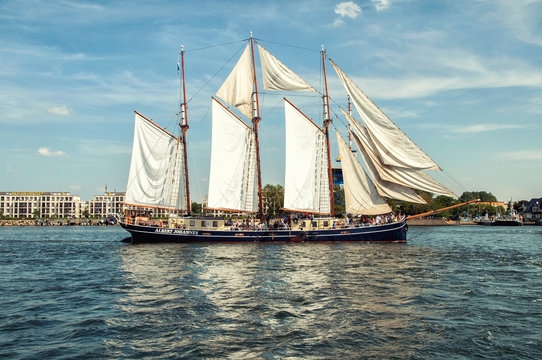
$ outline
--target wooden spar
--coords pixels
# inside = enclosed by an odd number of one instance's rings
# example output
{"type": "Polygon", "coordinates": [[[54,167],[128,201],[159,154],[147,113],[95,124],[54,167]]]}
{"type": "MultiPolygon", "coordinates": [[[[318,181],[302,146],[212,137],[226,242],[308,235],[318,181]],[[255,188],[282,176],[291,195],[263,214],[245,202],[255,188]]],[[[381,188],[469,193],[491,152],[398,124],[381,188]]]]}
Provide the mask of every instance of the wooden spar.
{"type": "Polygon", "coordinates": [[[415,215],[409,216],[406,218],[407,220],[414,219],[425,216],[430,215],[436,214],[443,211],[454,208],[473,203],[479,202],[481,200],[479,199],[475,199],[477,200],[473,200],[454,205],[439,209],[419,214],[415,215]]]}
{"type": "Polygon", "coordinates": [[[253,74],[254,91],[256,103],[256,112],[254,115],[254,104],[253,107],[253,129],[255,137],[256,153],[257,170],[258,186],[258,215],[261,221],[263,221],[263,207],[262,192],[261,173],[260,158],[259,145],[258,124],[261,119],[259,109],[259,102],[257,84],[254,51],[254,45],[253,38],[251,32],[250,40],[252,56],[253,74]]]}
{"type": "Polygon", "coordinates": [[[184,168],[185,178],[187,209],[187,214],[191,216],[191,207],[189,185],[189,180],[187,160],[186,134],[189,127],[187,119],[187,110],[186,95],[185,84],[184,61],[184,48],[182,45],[181,49],[182,69],[182,80],[183,100],[183,104],[181,104],[181,121],[182,137],[184,156],[184,168]]]}
{"type": "Polygon", "coordinates": [[[325,50],[322,44],[322,49],[323,71],[325,88],[324,105],[324,121],[326,144],[327,148],[328,166],[329,187],[330,193],[330,213],[332,217],[335,216],[334,205],[333,180],[332,173],[330,152],[329,131],[329,125],[331,121],[330,116],[329,101],[327,81],[326,73],[325,60],[325,50]]]}

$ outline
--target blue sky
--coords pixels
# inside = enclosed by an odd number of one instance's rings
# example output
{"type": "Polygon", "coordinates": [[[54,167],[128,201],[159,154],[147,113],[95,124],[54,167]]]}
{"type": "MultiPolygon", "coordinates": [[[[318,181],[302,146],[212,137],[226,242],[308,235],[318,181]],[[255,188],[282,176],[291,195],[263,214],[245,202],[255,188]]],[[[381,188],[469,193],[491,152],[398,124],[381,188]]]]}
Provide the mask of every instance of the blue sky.
{"type": "MultiPolygon", "coordinates": [[[[58,1],[0,1],[0,191],[69,191],[86,199],[107,189],[124,192],[128,176],[135,110],[174,132],[180,93],[176,65],[180,46],[184,44],[189,114],[189,160],[192,199],[199,201],[207,194],[210,145],[210,99],[230,71],[250,30],[263,46],[316,87],[321,89],[321,44],[332,58],[400,128],[445,170],[444,176],[437,176],[457,193],[482,190],[492,192],[501,201],[528,199],[542,195],[542,1],[528,0],[418,1],[414,0],[298,1],[58,1]]],[[[283,183],[284,143],[281,96],[265,96],[261,122],[263,183],[283,183]]],[[[319,121],[319,99],[295,95],[287,96],[310,116],[319,121]]],[[[334,104],[345,106],[346,95],[328,62],[327,67],[330,93],[334,104]]],[[[345,135],[342,119],[333,123],[345,135]]]]}

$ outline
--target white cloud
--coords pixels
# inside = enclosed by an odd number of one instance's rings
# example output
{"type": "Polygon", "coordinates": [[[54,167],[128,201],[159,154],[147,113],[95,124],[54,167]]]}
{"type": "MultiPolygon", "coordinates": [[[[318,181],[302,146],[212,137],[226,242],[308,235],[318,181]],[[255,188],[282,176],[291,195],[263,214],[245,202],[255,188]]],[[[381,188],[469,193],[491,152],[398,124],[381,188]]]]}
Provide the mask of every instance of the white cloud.
{"type": "Polygon", "coordinates": [[[334,25],[336,27],[341,25],[345,22],[344,21],[343,19],[339,17],[340,18],[337,18],[333,23],[333,27],[334,25]]]}
{"type": "Polygon", "coordinates": [[[73,190],[77,190],[82,188],[78,185],[70,185],[69,188],[73,190]]]}
{"type": "Polygon", "coordinates": [[[519,151],[507,152],[501,153],[501,156],[507,159],[522,160],[541,160],[542,158],[542,150],[521,150],[523,151],[519,151]]]}
{"type": "Polygon", "coordinates": [[[496,12],[489,14],[495,21],[508,27],[518,40],[537,45],[542,45],[542,39],[540,31],[539,15],[542,4],[539,0],[510,0],[488,1],[488,2],[496,7],[496,12]]]}
{"type": "Polygon", "coordinates": [[[65,116],[70,114],[72,112],[65,106],[67,105],[63,105],[61,106],[53,106],[48,108],[48,112],[52,114],[61,115],[65,116]]]}
{"type": "Polygon", "coordinates": [[[373,4],[374,4],[377,11],[381,11],[386,10],[391,6],[391,4],[390,0],[371,0],[373,4]]]}
{"type": "Polygon", "coordinates": [[[358,15],[362,13],[362,9],[355,3],[353,1],[350,1],[346,2],[342,2],[336,5],[334,11],[334,12],[342,17],[356,18],[358,15]]]}
{"type": "MultiPolygon", "coordinates": [[[[357,77],[351,73],[351,79],[361,87],[370,97],[379,98],[420,98],[433,95],[443,91],[467,89],[484,89],[501,88],[518,86],[538,89],[542,88],[542,71],[523,60],[505,57],[493,58],[471,53],[460,49],[454,48],[447,49],[440,46],[417,46],[403,51],[381,52],[379,59],[382,64],[389,64],[391,69],[400,74],[399,76],[377,77],[357,77]],[[415,75],[402,75],[415,72],[415,75]]],[[[531,112],[537,112],[539,104],[535,97],[530,103],[531,112]]]]}
{"type": "Polygon", "coordinates": [[[524,126],[512,124],[483,124],[479,125],[475,125],[453,129],[452,131],[456,133],[474,133],[494,131],[500,130],[511,129],[523,128],[524,126]]]}
{"type": "Polygon", "coordinates": [[[62,156],[66,155],[66,153],[60,150],[56,151],[52,151],[48,148],[44,147],[40,147],[38,150],[38,154],[44,156],[62,156]]]}

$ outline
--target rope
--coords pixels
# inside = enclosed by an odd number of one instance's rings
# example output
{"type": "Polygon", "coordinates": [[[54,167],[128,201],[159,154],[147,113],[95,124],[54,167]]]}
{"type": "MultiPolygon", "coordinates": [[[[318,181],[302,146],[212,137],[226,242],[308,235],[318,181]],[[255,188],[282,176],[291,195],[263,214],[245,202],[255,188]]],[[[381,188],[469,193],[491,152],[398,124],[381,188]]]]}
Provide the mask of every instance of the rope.
{"type": "Polygon", "coordinates": [[[246,40],[236,40],[238,41],[229,42],[215,45],[205,46],[207,47],[196,48],[192,49],[184,50],[184,52],[190,52],[204,50],[212,48],[220,47],[222,46],[229,45],[237,43],[241,41],[246,42],[246,40]]]}
{"type": "MultiPolygon", "coordinates": [[[[213,80],[214,80],[218,73],[222,71],[226,65],[230,63],[232,59],[236,57],[239,52],[245,47],[244,43],[243,46],[238,49],[214,74],[191,96],[189,100],[187,100],[187,103],[190,103],[194,97],[195,97],[213,80]]],[[[217,47],[215,46],[210,46],[213,47],[217,47]]]]}
{"type": "Polygon", "coordinates": [[[294,45],[276,42],[268,40],[256,39],[259,41],[261,41],[274,44],[277,45],[286,47],[295,48],[307,51],[316,52],[320,52],[320,50],[318,50],[302,47],[294,45]]]}

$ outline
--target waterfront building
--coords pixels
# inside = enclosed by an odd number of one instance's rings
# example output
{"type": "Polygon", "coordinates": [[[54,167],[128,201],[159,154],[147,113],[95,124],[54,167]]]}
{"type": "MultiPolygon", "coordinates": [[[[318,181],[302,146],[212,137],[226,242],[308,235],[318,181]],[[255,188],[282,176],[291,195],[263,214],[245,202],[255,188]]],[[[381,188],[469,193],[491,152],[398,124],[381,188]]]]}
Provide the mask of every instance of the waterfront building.
{"type": "Polygon", "coordinates": [[[524,219],[529,219],[534,221],[539,224],[542,224],[542,198],[534,198],[529,201],[530,202],[525,202],[523,205],[523,213],[524,219]]]}
{"type": "Polygon", "coordinates": [[[13,218],[32,218],[36,217],[43,218],[59,218],[80,217],[82,206],[81,198],[68,192],[0,192],[0,215],[13,218]]]}
{"type": "Polygon", "coordinates": [[[92,200],[89,200],[87,204],[87,209],[90,217],[94,217],[103,218],[111,215],[118,214],[122,214],[125,200],[125,192],[105,192],[104,194],[98,195],[94,195],[92,200]]]}
{"type": "Polygon", "coordinates": [[[507,212],[508,208],[508,203],[502,202],[498,202],[488,201],[484,202],[480,201],[481,202],[477,202],[476,205],[490,205],[496,208],[501,207],[503,207],[507,212]]]}

